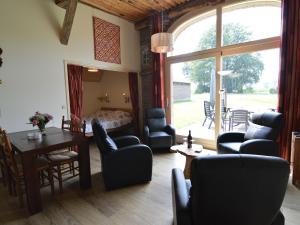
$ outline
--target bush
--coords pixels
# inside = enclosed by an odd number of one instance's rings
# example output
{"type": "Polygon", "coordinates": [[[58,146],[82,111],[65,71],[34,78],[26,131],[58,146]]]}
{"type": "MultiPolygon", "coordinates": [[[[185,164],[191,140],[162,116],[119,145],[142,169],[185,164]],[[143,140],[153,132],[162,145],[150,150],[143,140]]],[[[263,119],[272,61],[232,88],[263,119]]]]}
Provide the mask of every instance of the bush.
{"type": "Polygon", "coordinates": [[[248,87],[244,89],[243,92],[245,94],[253,94],[254,92],[254,91],[253,87],[248,87]]]}
{"type": "Polygon", "coordinates": [[[278,88],[270,88],[269,91],[270,94],[277,94],[278,92],[278,88]]]}

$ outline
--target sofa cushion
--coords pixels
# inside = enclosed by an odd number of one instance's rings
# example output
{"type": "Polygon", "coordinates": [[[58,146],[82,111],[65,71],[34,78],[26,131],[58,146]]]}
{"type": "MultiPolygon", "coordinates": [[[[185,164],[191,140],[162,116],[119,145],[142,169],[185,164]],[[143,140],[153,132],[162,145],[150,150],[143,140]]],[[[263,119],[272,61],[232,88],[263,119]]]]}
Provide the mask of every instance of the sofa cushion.
{"type": "Polygon", "coordinates": [[[171,146],[172,144],[172,136],[166,133],[167,132],[160,131],[156,131],[158,132],[152,132],[149,134],[149,138],[150,146],[153,148],[162,148],[167,146],[171,146]]]}
{"type": "Polygon", "coordinates": [[[148,120],[148,124],[150,132],[154,132],[162,130],[166,127],[166,119],[164,118],[151,118],[149,119],[148,120]]]}
{"type": "Polygon", "coordinates": [[[258,139],[266,139],[273,140],[276,138],[275,129],[274,129],[270,127],[263,126],[255,124],[251,122],[250,121],[250,125],[246,133],[245,134],[245,140],[258,139]]]}
{"type": "Polygon", "coordinates": [[[148,124],[150,132],[152,132],[159,131],[164,129],[166,125],[165,110],[161,108],[151,108],[146,111],[147,124],[148,124]]]}
{"type": "Polygon", "coordinates": [[[267,112],[257,113],[253,114],[252,119],[251,119],[253,123],[260,125],[274,128],[278,128],[281,126],[282,118],[283,117],[281,113],[276,112],[266,111],[267,112]]]}
{"type": "Polygon", "coordinates": [[[242,142],[228,142],[224,143],[219,143],[218,146],[218,153],[223,154],[235,154],[239,153],[240,145],[241,147],[242,142]]]}

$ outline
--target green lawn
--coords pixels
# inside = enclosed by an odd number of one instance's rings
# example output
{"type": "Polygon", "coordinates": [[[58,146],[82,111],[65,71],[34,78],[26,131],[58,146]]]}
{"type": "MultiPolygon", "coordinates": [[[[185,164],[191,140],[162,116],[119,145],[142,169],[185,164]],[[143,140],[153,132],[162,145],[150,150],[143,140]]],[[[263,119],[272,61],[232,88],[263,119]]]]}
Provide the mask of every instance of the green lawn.
{"type": "MultiPolygon", "coordinates": [[[[203,94],[196,94],[192,95],[192,100],[184,102],[177,102],[173,104],[173,125],[177,128],[181,128],[193,124],[201,122],[202,123],[204,119],[204,111],[203,100],[209,100],[209,93],[205,93],[203,94]]],[[[238,109],[242,108],[250,110],[254,112],[260,110],[266,110],[270,108],[276,108],[277,102],[277,94],[227,94],[227,107],[234,109],[238,109]]]]}

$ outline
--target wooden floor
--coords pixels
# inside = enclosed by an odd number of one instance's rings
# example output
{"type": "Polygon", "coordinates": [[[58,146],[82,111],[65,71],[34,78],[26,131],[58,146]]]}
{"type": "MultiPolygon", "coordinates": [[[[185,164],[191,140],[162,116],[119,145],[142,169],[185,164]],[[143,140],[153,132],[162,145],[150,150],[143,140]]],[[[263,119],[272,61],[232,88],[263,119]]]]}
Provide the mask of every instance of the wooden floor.
{"type": "MultiPolygon", "coordinates": [[[[150,183],[130,187],[108,192],[104,190],[102,178],[100,172],[100,160],[98,150],[93,146],[91,149],[91,160],[93,179],[92,177],[93,189],[86,191],[80,191],[78,182],[76,178],[65,183],[63,194],[57,193],[54,197],[50,195],[50,190],[46,189],[42,190],[42,194],[44,206],[43,212],[29,217],[25,209],[20,209],[16,198],[8,196],[6,189],[1,184],[0,191],[0,225],[99,225],[106,224],[111,225],[115,224],[126,225],[141,225],[145,224],[154,225],[172,225],[172,219],[171,190],[170,176],[172,167],[184,167],[184,157],[178,154],[172,153],[154,154],[153,178],[150,183]]],[[[300,190],[289,184],[285,200],[283,206],[283,212],[286,218],[286,225],[299,225],[300,217],[300,190]]]]}

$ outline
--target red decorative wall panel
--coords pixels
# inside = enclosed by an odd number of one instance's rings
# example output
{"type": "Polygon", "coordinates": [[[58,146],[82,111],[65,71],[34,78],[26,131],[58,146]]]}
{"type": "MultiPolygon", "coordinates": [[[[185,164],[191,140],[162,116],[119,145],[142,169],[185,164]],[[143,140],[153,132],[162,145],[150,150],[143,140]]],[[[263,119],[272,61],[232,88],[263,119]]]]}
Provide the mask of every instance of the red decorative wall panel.
{"type": "Polygon", "coordinates": [[[94,33],[94,45],[95,59],[99,61],[107,62],[112,63],[121,64],[120,42],[120,27],[118,26],[103,20],[96,17],[93,17],[94,33]]]}

